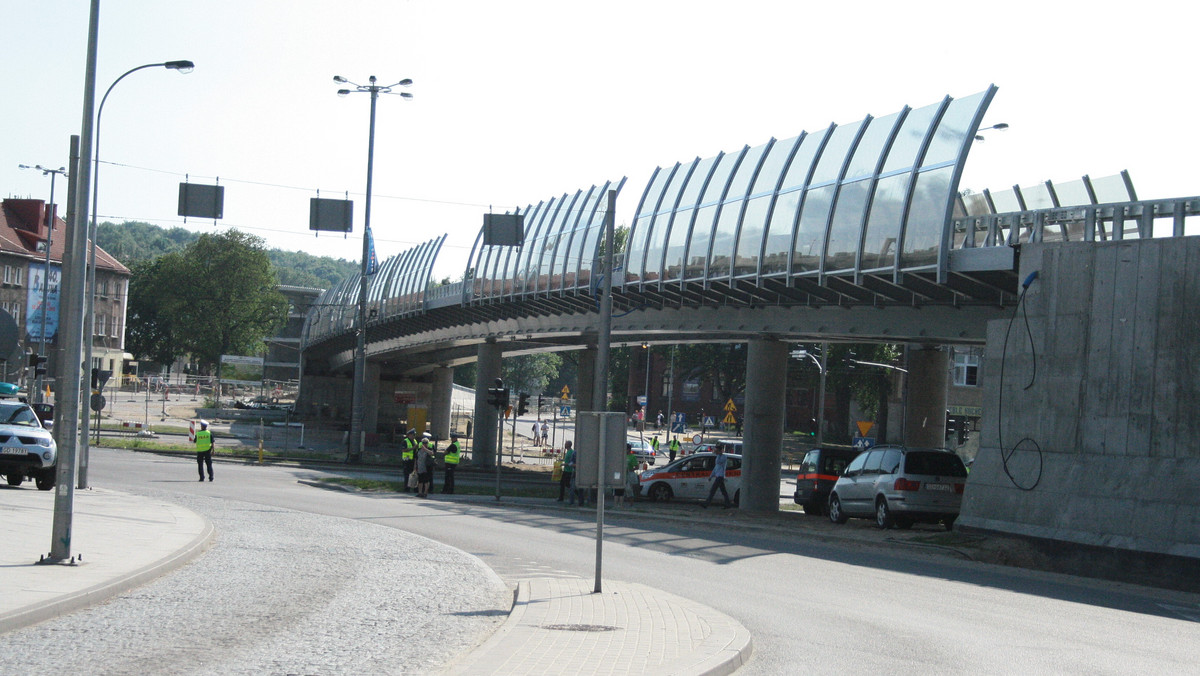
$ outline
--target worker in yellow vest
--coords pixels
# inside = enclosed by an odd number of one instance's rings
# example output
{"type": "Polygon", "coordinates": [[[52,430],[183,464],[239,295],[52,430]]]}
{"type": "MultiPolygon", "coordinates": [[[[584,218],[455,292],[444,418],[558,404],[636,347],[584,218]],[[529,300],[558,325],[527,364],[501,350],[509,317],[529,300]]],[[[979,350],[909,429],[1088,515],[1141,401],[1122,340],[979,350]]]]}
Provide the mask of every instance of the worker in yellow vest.
{"type": "Polygon", "coordinates": [[[450,433],[451,442],[447,448],[444,457],[444,475],[443,493],[450,494],[454,494],[455,478],[455,472],[457,467],[460,462],[460,451],[457,433],[450,433]]]}
{"type": "Polygon", "coordinates": [[[404,445],[402,451],[402,466],[403,470],[402,481],[404,484],[404,492],[407,493],[411,490],[408,486],[408,479],[414,470],[415,460],[415,455],[419,442],[416,436],[416,430],[414,428],[408,430],[406,437],[403,441],[404,445]]]}
{"type": "Polygon", "coordinates": [[[681,445],[679,441],[677,436],[674,436],[670,442],[669,447],[669,462],[674,462],[675,459],[681,448],[681,445]]]}
{"type": "Polygon", "coordinates": [[[213,481],[212,455],[214,444],[212,433],[208,428],[210,423],[201,419],[200,424],[200,430],[196,431],[195,438],[199,476],[199,481],[203,482],[205,468],[207,468],[208,480],[213,481]]]}

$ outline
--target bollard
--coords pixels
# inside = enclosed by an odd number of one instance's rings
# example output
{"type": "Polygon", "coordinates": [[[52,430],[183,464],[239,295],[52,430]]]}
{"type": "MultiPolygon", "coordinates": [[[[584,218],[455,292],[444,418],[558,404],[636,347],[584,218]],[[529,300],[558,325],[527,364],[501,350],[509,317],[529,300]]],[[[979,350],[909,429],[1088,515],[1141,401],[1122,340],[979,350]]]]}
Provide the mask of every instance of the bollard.
{"type": "Polygon", "coordinates": [[[258,445],[258,463],[261,464],[263,463],[263,442],[260,438],[258,445]]]}

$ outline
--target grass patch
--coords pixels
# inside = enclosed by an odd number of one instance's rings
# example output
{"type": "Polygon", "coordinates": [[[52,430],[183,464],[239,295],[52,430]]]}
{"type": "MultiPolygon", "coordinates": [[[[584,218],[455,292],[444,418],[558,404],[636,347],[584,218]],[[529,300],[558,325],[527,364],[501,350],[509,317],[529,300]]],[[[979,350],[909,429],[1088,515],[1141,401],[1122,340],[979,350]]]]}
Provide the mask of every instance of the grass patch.
{"type": "MultiPolygon", "coordinates": [[[[397,481],[388,481],[342,477],[327,477],[319,480],[323,482],[343,486],[353,487],[361,490],[387,492],[404,492],[404,483],[397,481]]],[[[539,498],[557,498],[557,487],[520,486],[521,487],[502,486],[501,492],[503,496],[512,497],[539,498]]],[[[495,485],[475,485],[465,484],[460,481],[455,488],[455,495],[495,495],[495,485]]],[[[441,483],[436,481],[431,492],[441,492],[441,483]]]]}

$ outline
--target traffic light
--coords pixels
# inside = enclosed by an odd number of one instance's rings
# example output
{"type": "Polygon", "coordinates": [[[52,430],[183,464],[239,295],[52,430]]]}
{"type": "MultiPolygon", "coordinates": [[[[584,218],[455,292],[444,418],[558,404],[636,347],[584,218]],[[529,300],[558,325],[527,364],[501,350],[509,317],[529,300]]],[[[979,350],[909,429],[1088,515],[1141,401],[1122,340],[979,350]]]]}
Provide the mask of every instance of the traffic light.
{"type": "Polygon", "coordinates": [[[527,406],[529,397],[528,393],[520,392],[518,396],[517,416],[522,416],[526,414],[528,410],[527,406]]]}
{"type": "Polygon", "coordinates": [[[847,351],[844,355],[844,365],[849,369],[853,369],[857,366],[856,353],[853,351],[847,351]]]}
{"type": "Polygon", "coordinates": [[[487,403],[499,409],[507,408],[509,398],[507,389],[502,386],[488,389],[488,396],[487,403]]]}
{"type": "Polygon", "coordinates": [[[45,364],[46,364],[48,357],[34,353],[29,354],[29,366],[34,369],[34,377],[39,378],[45,375],[47,371],[45,364]]]}

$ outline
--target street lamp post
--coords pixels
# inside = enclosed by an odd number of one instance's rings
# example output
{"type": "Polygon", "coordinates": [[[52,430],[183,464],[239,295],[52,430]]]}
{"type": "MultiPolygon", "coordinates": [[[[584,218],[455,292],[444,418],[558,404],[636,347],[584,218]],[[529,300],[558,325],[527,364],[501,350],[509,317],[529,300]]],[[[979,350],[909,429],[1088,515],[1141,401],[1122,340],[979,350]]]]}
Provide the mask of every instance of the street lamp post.
{"type": "Polygon", "coordinates": [[[646,425],[649,419],[650,410],[649,405],[650,401],[649,394],[650,372],[651,365],[650,358],[650,346],[648,342],[643,342],[642,347],[645,351],[645,382],[644,391],[646,400],[642,410],[643,413],[640,428],[639,440],[644,444],[644,433],[646,425]]]}
{"type": "MultiPolygon", "coordinates": [[[[338,96],[345,96],[353,92],[370,93],[370,111],[364,228],[357,313],[356,342],[354,362],[354,380],[352,390],[352,399],[349,460],[361,459],[365,434],[364,428],[365,412],[365,363],[368,280],[368,270],[371,254],[370,229],[376,104],[379,93],[392,93],[393,88],[399,86],[408,87],[413,81],[407,78],[391,85],[381,86],[376,84],[376,77],[372,75],[369,79],[369,85],[360,85],[340,76],[333,76],[334,83],[352,85],[354,89],[338,89],[338,96]]],[[[396,92],[401,98],[412,99],[412,94],[405,92],[396,92]]]]}
{"type": "MultiPolygon", "coordinates": [[[[31,167],[27,165],[18,165],[22,169],[33,169],[42,171],[44,175],[51,175],[50,201],[47,207],[47,232],[45,248],[45,264],[42,283],[41,318],[41,324],[38,356],[44,359],[46,351],[46,318],[48,307],[48,297],[50,281],[51,248],[54,225],[54,205],[55,179],[57,175],[62,174],[65,178],[67,174],[65,167],[57,169],[49,169],[39,165],[31,167]]],[[[35,369],[35,383],[36,393],[33,398],[37,402],[44,402],[43,389],[43,375],[35,369]]]]}
{"type": "MultiPolygon", "coordinates": [[[[94,306],[95,296],[96,239],[98,228],[97,215],[100,138],[101,121],[105,103],[109,95],[118,83],[129,75],[143,69],[159,67],[177,71],[183,74],[190,73],[194,68],[194,63],[189,60],[175,60],[166,62],[146,64],[130,69],[117,78],[107,89],[98,108],[94,129],[93,156],[94,165],[91,198],[92,212],[88,235],[90,252],[87,273],[85,308],[85,332],[83,343],[85,370],[92,367],[95,318],[94,306]]],[[[78,479],[78,489],[88,488],[87,476],[90,427],[90,416],[87,416],[80,429],[78,479]]]]}

